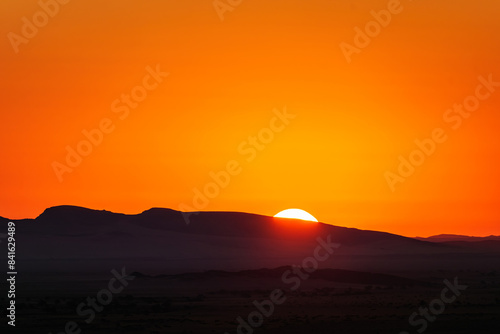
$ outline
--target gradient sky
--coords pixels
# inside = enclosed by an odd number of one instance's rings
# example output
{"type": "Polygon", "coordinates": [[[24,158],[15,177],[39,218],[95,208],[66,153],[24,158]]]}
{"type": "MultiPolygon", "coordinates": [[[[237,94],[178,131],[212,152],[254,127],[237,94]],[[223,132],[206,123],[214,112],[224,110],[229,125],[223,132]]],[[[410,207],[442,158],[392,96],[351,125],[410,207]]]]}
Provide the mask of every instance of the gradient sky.
{"type": "Polygon", "coordinates": [[[210,173],[225,170],[229,161],[239,162],[239,173],[230,177],[230,183],[198,210],[240,211],[271,215],[288,208],[303,208],[321,221],[337,225],[387,231],[409,236],[449,233],[480,235],[500,234],[500,138],[500,86],[456,130],[442,118],[446,111],[475,93],[481,75],[500,82],[500,2],[496,0],[401,1],[399,12],[348,62],[340,47],[342,42],[354,45],[355,27],[365,28],[365,24],[374,19],[370,12],[387,9],[388,1],[304,0],[271,1],[247,0],[223,14],[222,22],[211,0],[160,1],[121,1],[73,0],[63,6],[26,42],[13,47],[12,34],[23,36],[23,16],[32,22],[41,8],[37,1],[0,1],[1,68],[0,161],[0,215],[14,219],[36,217],[47,207],[65,204],[136,214],[151,207],[193,207],[194,188],[202,190],[211,180],[210,173]],[[400,155],[407,158],[417,147],[414,140],[429,138],[435,128],[443,128],[447,137],[413,174],[391,189],[385,177],[386,171],[397,172],[400,155]],[[67,145],[74,149],[85,137],[81,131],[98,128],[103,119],[111,119],[113,129],[73,171],[63,174],[61,183],[53,169],[54,160],[65,165],[67,145]],[[170,74],[122,120],[112,107],[113,102],[142,83],[148,67],[157,68],[170,74]],[[275,111],[285,109],[296,117],[251,159],[240,151],[250,148],[248,138],[268,128],[275,111]]]}

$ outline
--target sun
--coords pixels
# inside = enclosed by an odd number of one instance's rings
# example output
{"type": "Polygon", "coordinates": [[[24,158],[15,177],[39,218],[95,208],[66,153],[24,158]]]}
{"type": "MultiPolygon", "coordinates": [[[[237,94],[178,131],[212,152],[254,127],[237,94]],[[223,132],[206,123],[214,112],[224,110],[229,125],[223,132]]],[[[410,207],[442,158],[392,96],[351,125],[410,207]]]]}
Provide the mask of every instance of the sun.
{"type": "Polygon", "coordinates": [[[308,221],[318,222],[318,220],[313,216],[307,212],[303,210],[299,209],[289,209],[282,211],[275,215],[274,217],[278,218],[282,218],[297,219],[308,221]]]}

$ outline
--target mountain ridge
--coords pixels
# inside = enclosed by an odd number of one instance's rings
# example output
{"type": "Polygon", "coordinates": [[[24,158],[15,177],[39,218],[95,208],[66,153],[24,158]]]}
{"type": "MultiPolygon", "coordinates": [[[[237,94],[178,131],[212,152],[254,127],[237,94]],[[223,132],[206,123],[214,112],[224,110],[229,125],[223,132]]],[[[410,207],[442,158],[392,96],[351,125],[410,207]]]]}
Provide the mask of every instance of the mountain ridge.
{"type": "Polygon", "coordinates": [[[325,268],[367,271],[389,271],[399,269],[455,267],[465,261],[473,267],[495,261],[500,251],[500,243],[479,244],[471,247],[466,243],[442,243],[419,240],[385,232],[367,230],[238,212],[199,212],[191,214],[187,223],[182,212],[164,208],[152,208],[137,214],[125,214],[74,206],[55,206],[47,209],[35,219],[16,220],[16,243],[19,243],[18,258],[26,270],[52,272],[67,271],[104,271],[119,264],[143,272],[174,273],[209,270],[245,270],[296,264],[311,256],[320,241],[339,244],[340,248],[326,261],[320,264],[325,268]]]}

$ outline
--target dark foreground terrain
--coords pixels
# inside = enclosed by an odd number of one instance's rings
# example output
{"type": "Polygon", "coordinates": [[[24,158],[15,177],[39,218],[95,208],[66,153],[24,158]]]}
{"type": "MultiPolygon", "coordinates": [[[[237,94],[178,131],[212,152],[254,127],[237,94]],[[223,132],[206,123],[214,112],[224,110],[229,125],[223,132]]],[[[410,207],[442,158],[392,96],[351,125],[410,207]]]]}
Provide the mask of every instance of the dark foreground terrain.
{"type": "MultiPolygon", "coordinates": [[[[219,272],[151,277],[137,272],[127,280],[128,285],[120,292],[113,295],[108,305],[99,304],[98,297],[100,291],[108,288],[112,273],[105,278],[95,277],[41,277],[18,282],[18,310],[16,331],[20,333],[81,333],[122,333],[350,333],[418,333],[425,328],[427,333],[498,333],[500,326],[500,273],[472,271],[450,272],[440,271],[401,276],[372,274],[355,272],[318,270],[297,286],[284,283],[281,277],[288,267],[271,270],[260,270],[235,273],[219,272]],[[439,303],[433,301],[440,298],[447,278],[452,284],[456,276],[460,285],[468,285],[453,302],[445,305],[445,310],[439,310],[439,303]],[[429,314],[431,321],[424,320],[425,316],[417,316],[413,327],[409,322],[410,316],[421,308],[429,308],[430,303],[442,313],[435,315],[429,314]],[[95,299],[98,310],[94,313],[86,306],[77,311],[79,305],[86,302],[89,297],[95,299]],[[274,290],[281,289],[279,304],[269,304],[274,290]],[[248,324],[240,325],[238,316],[248,324]]],[[[453,299],[454,294],[448,291],[447,298],[453,299]]]]}

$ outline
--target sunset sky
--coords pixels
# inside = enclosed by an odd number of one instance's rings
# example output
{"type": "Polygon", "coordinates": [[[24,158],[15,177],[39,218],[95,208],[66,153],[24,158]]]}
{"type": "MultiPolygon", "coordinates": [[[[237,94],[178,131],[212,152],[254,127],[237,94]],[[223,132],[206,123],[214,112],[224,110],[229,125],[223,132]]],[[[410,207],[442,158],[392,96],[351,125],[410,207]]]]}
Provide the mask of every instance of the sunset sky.
{"type": "Polygon", "coordinates": [[[320,221],[336,225],[384,231],[410,236],[426,236],[442,233],[478,235],[500,234],[500,37],[500,2],[496,0],[408,0],[396,1],[298,0],[276,1],[254,0],[233,1],[221,0],[217,12],[212,0],[72,1],[57,3],[53,0],[0,1],[1,58],[0,169],[0,216],[16,219],[37,217],[47,207],[66,204],[133,214],[153,207],[184,208],[207,211],[239,211],[271,215],[290,207],[308,211],[320,221]],[[434,129],[442,129],[441,141],[405,181],[389,185],[386,172],[397,174],[401,156],[407,159],[418,147],[414,140],[431,139],[434,129]],[[360,47],[356,26],[362,31],[381,10],[391,15],[390,22],[372,24],[368,43],[360,47]],[[446,111],[478,94],[484,98],[467,118],[446,111]],[[230,168],[228,186],[217,186],[216,196],[206,196],[213,174],[230,168]],[[92,152],[67,164],[68,148],[92,152]],[[89,148],[83,132],[102,133],[89,148]],[[341,46],[348,44],[358,51],[347,56],[341,46]],[[194,204],[196,189],[208,199],[194,204]],[[141,98],[125,102],[130,94],[141,98]],[[45,5],[51,15],[40,13],[45,5]]]}

